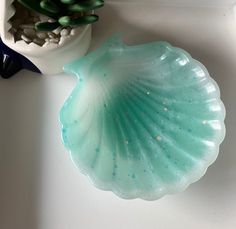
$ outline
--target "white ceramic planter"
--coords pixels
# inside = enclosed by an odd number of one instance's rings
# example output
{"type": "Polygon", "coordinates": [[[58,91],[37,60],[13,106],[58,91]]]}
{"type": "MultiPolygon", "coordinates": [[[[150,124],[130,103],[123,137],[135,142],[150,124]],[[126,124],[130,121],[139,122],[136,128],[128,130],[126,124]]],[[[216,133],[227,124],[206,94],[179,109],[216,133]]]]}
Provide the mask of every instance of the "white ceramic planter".
{"type": "Polygon", "coordinates": [[[48,45],[40,46],[34,43],[27,44],[26,42],[22,40],[15,42],[13,35],[8,31],[11,27],[8,21],[15,13],[15,10],[12,5],[13,0],[0,0],[0,35],[3,41],[6,45],[12,49],[28,58],[32,63],[36,65],[41,72],[46,75],[59,73],[63,71],[64,64],[83,56],[87,51],[90,45],[91,39],[91,25],[88,25],[76,28],[70,36],[61,44],[52,44],[48,45]]]}

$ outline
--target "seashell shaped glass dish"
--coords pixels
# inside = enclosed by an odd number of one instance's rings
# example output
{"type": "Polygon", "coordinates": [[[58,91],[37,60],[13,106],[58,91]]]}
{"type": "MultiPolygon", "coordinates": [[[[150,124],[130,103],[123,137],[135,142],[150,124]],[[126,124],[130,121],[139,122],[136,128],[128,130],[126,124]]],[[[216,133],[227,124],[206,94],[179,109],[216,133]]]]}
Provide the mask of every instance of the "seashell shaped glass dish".
{"type": "Polygon", "coordinates": [[[115,36],[106,42],[102,47],[79,60],[64,66],[66,72],[75,74],[79,80],[74,90],[62,108],[60,115],[60,119],[62,126],[62,135],[65,146],[69,149],[72,158],[77,167],[88,176],[94,185],[100,189],[112,191],[120,197],[129,199],[140,198],[147,200],[155,200],[167,194],[172,194],[186,189],[188,185],[200,179],[205,173],[207,169],[216,159],[219,151],[219,146],[225,135],[225,128],[224,124],[225,114],[224,106],[220,98],[220,92],[216,83],[209,75],[205,67],[181,49],[173,47],[165,42],[157,42],[135,46],[128,46],[123,43],[119,36],[115,36]]]}

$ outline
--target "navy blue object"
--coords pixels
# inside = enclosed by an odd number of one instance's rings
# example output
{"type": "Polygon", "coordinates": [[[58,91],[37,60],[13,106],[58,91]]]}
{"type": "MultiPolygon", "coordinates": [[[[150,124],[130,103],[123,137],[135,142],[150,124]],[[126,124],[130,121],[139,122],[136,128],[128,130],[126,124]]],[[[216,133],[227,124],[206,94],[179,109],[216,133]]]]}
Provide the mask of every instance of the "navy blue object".
{"type": "Polygon", "coordinates": [[[1,77],[6,79],[11,77],[18,72],[23,69],[26,69],[34,72],[41,73],[39,69],[30,61],[25,57],[11,49],[3,43],[1,39],[0,40],[0,75],[1,77]]]}

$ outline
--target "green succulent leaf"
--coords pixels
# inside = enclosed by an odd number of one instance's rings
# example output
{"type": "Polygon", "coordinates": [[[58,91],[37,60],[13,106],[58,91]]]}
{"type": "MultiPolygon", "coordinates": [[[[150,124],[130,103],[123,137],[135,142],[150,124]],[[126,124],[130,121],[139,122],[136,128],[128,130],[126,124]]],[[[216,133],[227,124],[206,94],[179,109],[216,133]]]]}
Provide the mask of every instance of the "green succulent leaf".
{"type": "Polygon", "coordinates": [[[99,8],[103,6],[104,5],[104,1],[100,0],[95,0],[97,1],[90,1],[86,2],[86,1],[79,3],[78,3],[68,6],[68,10],[72,12],[85,12],[96,9],[97,8],[99,8]]]}
{"type": "Polygon", "coordinates": [[[59,23],[63,26],[71,26],[82,25],[94,23],[94,22],[98,21],[99,17],[96,15],[86,15],[88,16],[84,16],[76,18],[75,19],[70,17],[71,16],[64,16],[59,19],[59,23]]]}
{"type": "Polygon", "coordinates": [[[30,10],[35,11],[41,14],[54,18],[54,14],[51,13],[41,8],[40,3],[38,0],[18,0],[18,2],[22,4],[24,6],[30,10]]]}
{"type": "Polygon", "coordinates": [[[40,22],[35,24],[35,29],[38,31],[51,31],[56,29],[61,25],[57,22],[52,22],[54,23],[46,22],[40,22]]]}
{"type": "Polygon", "coordinates": [[[75,0],[60,0],[61,3],[66,4],[73,4],[77,1],[75,0]]]}
{"type": "Polygon", "coordinates": [[[40,5],[42,9],[47,11],[53,14],[56,14],[60,12],[60,10],[59,6],[50,0],[44,0],[40,2],[40,5]]]}
{"type": "Polygon", "coordinates": [[[104,4],[104,0],[16,0],[21,4],[27,8],[31,11],[36,11],[37,13],[45,15],[55,20],[55,23],[45,22],[40,22],[35,25],[35,28],[40,31],[50,31],[55,29],[60,26],[78,26],[88,24],[90,24],[95,22],[100,18],[96,15],[90,14],[92,10],[102,7],[104,4]]]}

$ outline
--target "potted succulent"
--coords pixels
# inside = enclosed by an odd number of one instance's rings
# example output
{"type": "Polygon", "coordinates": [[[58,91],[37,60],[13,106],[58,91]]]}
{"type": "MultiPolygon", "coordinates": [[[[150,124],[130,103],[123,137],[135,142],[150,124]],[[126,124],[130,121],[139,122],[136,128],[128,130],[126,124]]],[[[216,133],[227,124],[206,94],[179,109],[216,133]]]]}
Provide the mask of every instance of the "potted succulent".
{"type": "Polygon", "coordinates": [[[2,17],[0,20],[0,32],[2,40],[7,46],[28,58],[33,64],[37,66],[42,73],[47,74],[53,74],[61,72],[64,64],[84,55],[87,51],[89,47],[91,39],[91,24],[97,21],[100,18],[94,14],[94,10],[103,6],[105,1],[101,0],[2,0],[0,3],[0,14],[2,17]]]}

